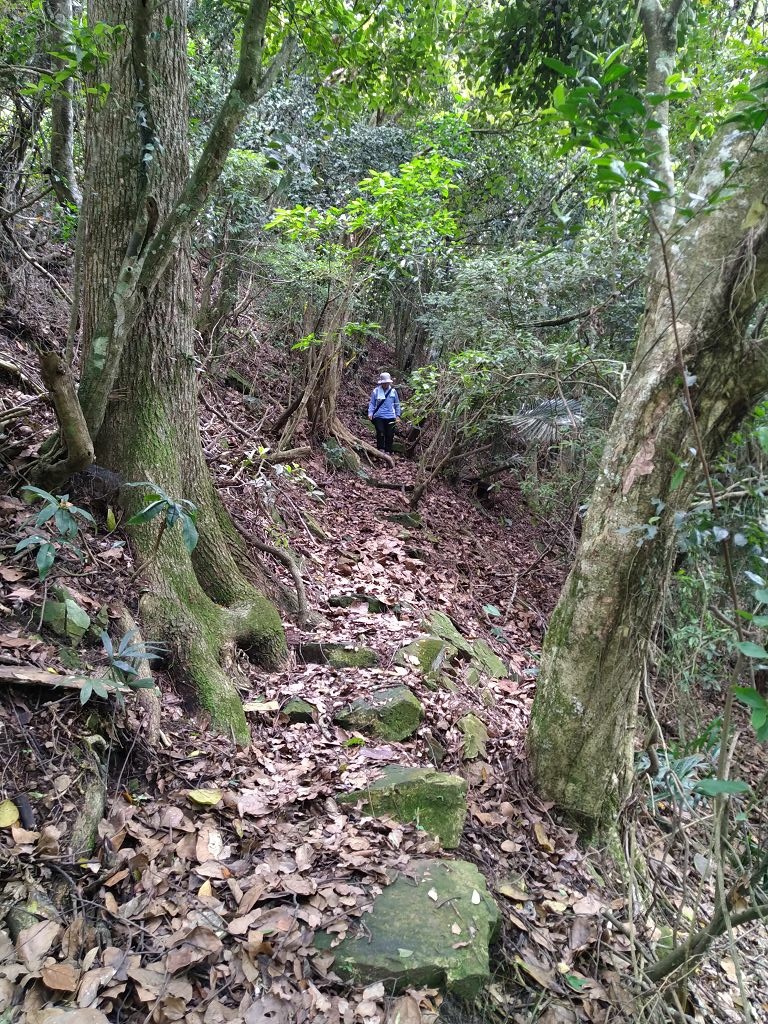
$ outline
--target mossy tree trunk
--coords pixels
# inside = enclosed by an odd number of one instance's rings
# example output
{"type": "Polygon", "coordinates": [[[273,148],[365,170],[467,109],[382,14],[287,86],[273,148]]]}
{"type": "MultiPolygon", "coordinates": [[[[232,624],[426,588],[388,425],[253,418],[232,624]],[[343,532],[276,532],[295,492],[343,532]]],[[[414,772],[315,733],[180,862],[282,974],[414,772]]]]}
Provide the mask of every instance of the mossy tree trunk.
{"type": "Polygon", "coordinates": [[[713,458],[768,388],[768,368],[763,339],[750,337],[751,318],[768,282],[768,128],[755,132],[732,122],[722,126],[703,155],[686,189],[691,197],[713,197],[727,183],[733,197],[716,205],[694,198],[698,211],[692,218],[668,217],[669,203],[662,210],[651,258],[646,309],[631,374],[613,420],[575,563],[565,585],[546,636],[530,731],[530,752],[540,792],[588,827],[613,822],[630,788],[640,685],[674,555],[677,513],[686,510],[692,489],[701,478],[697,436],[688,409],[688,389],[706,458],[713,458]],[[682,485],[675,476],[679,467],[687,467],[682,485]]]}
{"type": "MultiPolygon", "coordinates": [[[[155,553],[156,529],[152,525],[135,528],[130,539],[146,585],[140,603],[146,639],[166,643],[174,677],[191,688],[215,725],[245,741],[248,732],[235,681],[234,648],[238,644],[266,666],[277,666],[286,652],[281,620],[274,607],[243,574],[243,547],[218,497],[206,465],[199,434],[193,341],[194,304],[186,226],[176,230],[173,252],[149,294],[137,305],[130,329],[113,345],[122,329],[116,293],[142,202],[155,222],[164,227],[177,211],[179,197],[189,188],[187,131],[186,6],[183,0],[172,0],[151,12],[131,0],[91,0],[89,19],[128,26],[127,34],[98,75],[110,85],[106,102],[91,102],[88,112],[86,164],[83,313],[84,369],[81,396],[99,462],[119,473],[125,481],[153,481],[175,498],[189,498],[198,508],[199,543],[191,557],[184,546],[178,528],[165,531],[155,553]],[[115,381],[107,402],[96,400],[103,390],[102,373],[115,381]]],[[[149,488],[123,488],[125,509],[137,510],[149,488]]]]}

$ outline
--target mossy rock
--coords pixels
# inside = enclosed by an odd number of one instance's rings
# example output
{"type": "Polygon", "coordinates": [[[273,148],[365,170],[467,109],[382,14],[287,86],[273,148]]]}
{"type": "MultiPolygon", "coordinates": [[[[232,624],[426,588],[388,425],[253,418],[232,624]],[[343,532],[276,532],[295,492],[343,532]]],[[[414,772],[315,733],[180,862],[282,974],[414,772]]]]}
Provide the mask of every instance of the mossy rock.
{"type": "Polygon", "coordinates": [[[508,669],[501,660],[484,640],[478,639],[472,645],[473,659],[486,673],[494,678],[500,679],[508,677],[508,669]]]}
{"type": "Polygon", "coordinates": [[[443,665],[450,662],[458,653],[455,647],[438,638],[428,637],[416,640],[397,651],[394,656],[394,663],[410,668],[418,667],[427,681],[439,679],[443,665]]]}
{"type": "Polygon", "coordinates": [[[457,726],[463,736],[462,750],[463,756],[466,760],[473,760],[479,757],[485,757],[488,738],[488,733],[484,723],[476,715],[469,713],[458,721],[457,726]]]}
{"type": "Polygon", "coordinates": [[[390,766],[385,768],[383,776],[367,786],[365,790],[342,794],[336,798],[342,803],[364,802],[364,809],[373,816],[386,815],[405,823],[414,822],[429,833],[437,837],[444,848],[450,849],[458,847],[467,811],[467,782],[459,776],[441,773],[431,769],[390,766]]]}
{"type": "Polygon", "coordinates": [[[298,645],[296,649],[297,656],[303,663],[326,664],[336,668],[365,668],[374,667],[379,664],[379,655],[373,649],[365,647],[356,648],[334,643],[311,643],[298,645]]]}
{"type": "Polygon", "coordinates": [[[54,596],[46,600],[43,609],[43,622],[52,630],[60,636],[68,638],[75,642],[80,641],[92,624],[90,617],[64,587],[55,587],[52,592],[54,596]]]}
{"type": "MultiPolygon", "coordinates": [[[[350,934],[332,951],[335,956],[333,970],[343,980],[358,987],[382,981],[389,994],[413,988],[446,988],[465,1001],[473,1000],[490,979],[489,946],[498,932],[500,918],[498,908],[488,891],[484,878],[473,864],[463,861],[427,859],[410,862],[407,877],[401,875],[375,899],[372,909],[353,924],[350,934]]],[[[333,939],[326,933],[319,933],[315,940],[317,946],[326,950],[333,939]]]]}
{"type": "Polygon", "coordinates": [[[228,368],[224,375],[224,383],[229,387],[245,395],[249,396],[253,395],[256,389],[254,383],[246,378],[234,368],[228,368]]]}
{"type": "Polygon", "coordinates": [[[397,512],[384,515],[385,520],[404,526],[410,529],[417,529],[422,527],[423,521],[420,514],[413,512],[397,512]]]}
{"type": "Polygon", "coordinates": [[[459,651],[471,658],[474,653],[472,645],[469,641],[465,639],[448,615],[439,611],[432,611],[427,616],[423,625],[424,630],[430,634],[452,645],[459,651]]]}
{"type": "Polygon", "coordinates": [[[354,594],[334,595],[329,598],[329,605],[332,607],[340,607],[345,608],[357,604],[366,603],[370,613],[383,613],[388,610],[388,606],[384,601],[366,594],[360,593],[352,593],[354,594]]]}
{"type": "Polygon", "coordinates": [[[412,735],[418,728],[424,714],[423,705],[406,686],[377,690],[369,697],[361,697],[338,713],[334,720],[345,728],[368,732],[386,741],[400,741],[412,735]]]}
{"type": "Polygon", "coordinates": [[[312,723],[315,719],[317,711],[316,707],[310,703],[300,698],[296,698],[288,701],[283,707],[281,712],[292,724],[303,723],[312,723]]]}
{"type": "Polygon", "coordinates": [[[356,473],[360,471],[361,467],[361,463],[359,457],[352,451],[342,446],[334,438],[330,438],[323,442],[322,447],[327,463],[334,469],[356,473]]]}

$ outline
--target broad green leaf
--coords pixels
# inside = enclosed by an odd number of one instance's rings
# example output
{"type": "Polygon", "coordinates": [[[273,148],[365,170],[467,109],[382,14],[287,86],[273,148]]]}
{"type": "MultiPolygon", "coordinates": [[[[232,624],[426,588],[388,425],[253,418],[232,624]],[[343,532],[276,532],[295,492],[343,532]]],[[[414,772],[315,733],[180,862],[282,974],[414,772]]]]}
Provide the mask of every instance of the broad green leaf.
{"type": "Polygon", "coordinates": [[[36,563],[40,580],[44,580],[50,571],[55,561],[56,553],[54,545],[50,543],[46,543],[41,545],[37,552],[36,563]]]}
{"type": "Polygon", "coordinates": [[[199,534],[192,516],[188,514],[184,514],[182,520],[182,535],[184,544],[187,550],[191,553],[195,548],[198,542],[199,534]]]}
{"type": "Polygon", "coordinates": [[[732,794],[745,793],[750,791],[748,784],[740,780],[705,779],[699,781],[694,788],[696,792],[706,796],[715,796],[732,794]]]}
{"type": "Polygon", "coordinates": [[[739,701],[754,709],[762,709],[768,707],[768,701],[753,687],[735,687],[734,694],[739,701]]]}
{"type": "Polygon", "coordinates": [[[579,71],[574,67],[566,64],[554,57],[546,56],[542,58],[542,63],[551,69],[566,77],[576,77],[579,71]]]}
{"type": "Polygon", "coordinates": [[[768,652],[762,645],[749,641],[743,641],[736,644],[737,648],[745,657],[759,659],[768,659],[768,652]]]}
{"type": "Polygon", "coordinates": [[[670,484],[670,490],[673,491],[677,489],[683,482],[686,474],[686,467],[679,466],[673,474],[670,484]]]}
{"type": "Polygon", "coordinates": [[[126,524],[127,526],[140,525],[147,523],[160,514],[167,506],[167,502],[163,499],[159,499],[154,501],[143,509],[129,518],[126,524]]]}

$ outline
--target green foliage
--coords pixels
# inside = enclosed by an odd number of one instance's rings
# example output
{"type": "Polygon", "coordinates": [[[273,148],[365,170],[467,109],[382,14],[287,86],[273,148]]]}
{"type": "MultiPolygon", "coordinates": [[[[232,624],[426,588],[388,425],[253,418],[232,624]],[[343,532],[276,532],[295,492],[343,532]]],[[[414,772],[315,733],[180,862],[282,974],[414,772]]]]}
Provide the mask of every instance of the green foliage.
{"type": "Polygon", "coordinates": [[[138,482],[125,485],[131,487],[151,487],[153,492],[145,497],[146,505],[127,520],[126,526],[139,526],[144,525],[159,517],[161,524],[159,540],[165,530],[180,525],[184,546],[189,552],[193,551],[198,542],[198,533],[196,525],[197,507],[187,499],[174,499],[155,484],[148,482],[138,482]]]}
{"type": "Polygon", "coordinates": [[[36,549],[36,564],[40,580],[45,580],[52,568],[59,553],[66,550],[74,554],[79,560],[83,557],[79,547],[73,543],[78,535],[82,521],[93,524],[93,517],[85,510],[69,502],[69,495],[54,495],[40,488],[28,486],[21,491],[32,500],[43,502],[42,507],[34,519],[34,526],[38,529],[46,527],[44,534],[37,533],[19,541],[15,548],[15,553],[30,552],[36,549]]]}
{"type": "Polygon", "coordinates": [[[86,704],[94,695],[103,699],[109,699],[111,688],[118,704],[122,706],[126,694],[141,689],[156,689],[152,678],[139,676],[138,664],[143,660],[150,661],[155,660],[161,656],[161,648],[157,644],[136,642],[137,630],[129,630],[119,641],[116,648],[107,631],[101,631],[100,637],[107,664],[108,673],[104,680],[89,677],[85,679],[80,690],[80,705],[86,704]]]}
{"type": "Polygon", "coordinates": [[[267,228],[278,228],[291,240],[315,247],[330,261],[377,263],[379,267],[388,261],[414,259],[431,251],[458,232],[458,224],[448,205],[450,194],[457,186],[454,180],[460,166],[459,162],[434,152],[403,164],[396,175],[387,171],[372,172],[357,184],[359,194],[342,207],[330,207],[324,210],[299,205],[291,209],[278,208],[267,228]]]}

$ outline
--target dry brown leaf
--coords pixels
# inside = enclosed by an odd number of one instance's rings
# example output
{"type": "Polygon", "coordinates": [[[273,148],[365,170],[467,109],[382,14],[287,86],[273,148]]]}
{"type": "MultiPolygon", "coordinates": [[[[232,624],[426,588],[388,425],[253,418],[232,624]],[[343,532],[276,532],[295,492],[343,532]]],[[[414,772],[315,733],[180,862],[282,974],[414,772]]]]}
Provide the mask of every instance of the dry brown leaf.
{"type": "Polygon", "coordinates": [[[268,799],[262,791],[254,789],[242,791],[238,797],[237,808],[240,815],[250,815],[259,816],[268,813],[270,806],[268,799]]]}
{"type": "Polygon", "coordinates": [[[576,1014],[570,1007],[557,1003],[551,1003],[543,1014],[539,1017],[538,1024],[574,1024],[578,1019],[576,1014]]]}
{"type": "Polygon", "coordinates": [[[543,824],[539,822],[534,824],[534,832],[537,841],[540,847],[549,853],[554,853],[555,849],[554,845],[550,839],[543,824]]]}
{"type": "Polygon", "coordinates": [[[510,881],[503,881],[498,884],[496,888],[499,893],[513,900],[520,902],[525,902],[530,898],[524,889],[510,881]]]}
{"type": "Polygon", "coordinates": [[[42,980],[49,989],[65,992],[74,992],[77,987],[80,973],[72,963],[57,963],[45,966],[42,971],[42,980]]]}
{"type": "Polygon", "coordinates": [[[59,841],[61,834],[60,830],[54,825],[44,825],[40,832],[40,837],[37,844],[37,853],[42,857],[59,857],[59,841]]]}
{"type": "Polygon", "coordinates": [[[552,969],[546,969],[531,961],[518,956],[514,960],[522,969],[542,987],[555,992],[559,991],[555,973],[552,969]]]}
{"type": "Polygon", "coordinates": [[[46,1008],[28,1012],[26,1016],[26,1024],[111,1024],[103,1012],[95,1009],[46,1008]]]}
{"type": "Polygon", "coordinates": [[[576,915],[593,916],[600,913],[602,906],[601,902],[592,896],[585,896],[573,902],[573,910],[576,915]]]}
{"type": "Polygon", "coordinates": [[[114,978],[115,970],[109,967],[102,967],[88,970],[81,979],[77,995],[77,1001],[79,1006],[84,1008],[90,1006],[96,999],[100,990],[114,978]]]}
{"type": "Polygon", "coordinates": [[[16,944],[16,950],[19,958],[31,972],[36,972],[41,968],[45,958],[61,931],[61,927],[55,921],[42,921],[23,929],[19,934],[16,944]]]}
{"type": "Polygon", "coordinates": [[[422,1014],[417,1000],[411,994],[406,994],[395,1000],[389,1009],[386,1020],[388,1024],[422,1024],[422,1014]]]}
{"type": "Polygon", "coordinates": [[[226,856],[221,856],[226,852],[227,856],[229,851],[225,845],[224,841],[218,829],[208,826],[204,826],[199,832],[196,843],[196,858],[200,864],[212,860],[226,859],[226,856]]]}

